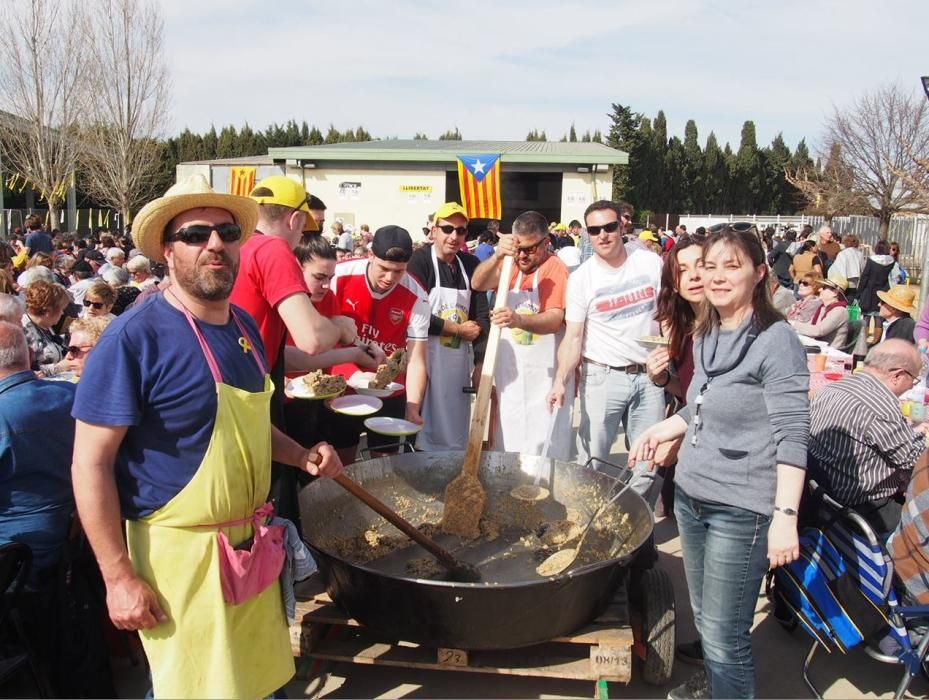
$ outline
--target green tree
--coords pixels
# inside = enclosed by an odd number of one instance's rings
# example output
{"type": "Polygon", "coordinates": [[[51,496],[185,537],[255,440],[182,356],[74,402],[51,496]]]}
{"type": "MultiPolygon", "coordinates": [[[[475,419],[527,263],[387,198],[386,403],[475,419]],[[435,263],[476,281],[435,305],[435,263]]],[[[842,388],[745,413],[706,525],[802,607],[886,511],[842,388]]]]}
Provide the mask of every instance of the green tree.
{"type": "Polygon", "coordinates": [[[453,131],[449,130],[439,136],[439,140],[446,140],[459,141],[463,140],[460,132],[458,127],[456,126],[453,131]]]}
{"type": "Polygon", "coordinates": [[[238,155],[237,151],[238,135],[235,126],[231,125],[226,125],[220,130],[216,148],[216,158],[232,158],[238,155]]]}
{"type": "Polygon", "coordinates": [[[630,106],[614,103],[609,117],[611,124],[607,137],[607,146],[626,152],[629,156],[629,165],[614,168],[613,185],[613,200],[634,200],[637,178],[642,165],[638,161],[643,149],[643,141],[640,127],[642,118],[641,114],[633,111],[630,106]]]}
{"type": "Polygon", "coordinates": [[[428,140],[428,136],[425,133],[421,132],[417,132],[414,136],[414,140],[428,140]]]}
{"type": "Polygon", "coordinates": [[[210,130],[204,134],[202,142],[202,151],[204,158],[209,159],[217,158],[217,154],[218,138],[215,126],[211,124],[210,130]]]}
{"type": "Polygon", "coordinates": [[[681,203],[682,211],[694,213],[705,213],[706,201],[706,166],[703,153],[698,140],[698,131],[695,121],[691,119],[685,124],[685,137],[683,145],[683,159],[681,177],[683,189],[681,203]]]}
{"type": "Polygon", "coordinates": [[[527,135],[525,140],[533,142],[543,142],[547,141],[547,136],[545,131],[543,129],[541,132],[536,129],[532,129],[527,135]]]}
{"type": "Polygon", "coordinates": [[[704,170],[705,214],[724,212],[727,204],[725,199],[728,188],[728,168],[724,153],[719,146],[715,133],[711,131],[707,138],[704,154],[704,160],[705,166],[704,170]]]}
{"type": "Polygon", "coordinates": [[[574,123],[572,123],[569,130],[568,141],[571,142],[577,142],[578,140],[576,131],[574,123]]]}
{"type": "Polygon", "coordinates": [[[786,180],[786,173],[790,165],[792,154],[785,142],[781,133],[778,133],[772,141],[771,145],[762,153],[766,167],[766,190],[768,197],[768,202],[764,212],[772,214],[785,213],[791,213],[796,210],[798,190],[786,180]]]}
{"type": "Polygon", "coordinates": [[[748,120],[743,124],[739,149],[735,157],[733,166],[732,201],[733,208],[740,213],[753,214],[759,212],[763,207],[763,200],[765,181],[761,156],[757,146],[755,126],[752,121],[748,120]]]}
{"type": "Polygon", "coordinates": [[[306,145],[319,145],[324,144],[325,140],[323,135],[319,128],[314,125],[311,129],[309,133],[306,145]]]}
{"type": "Polygon", "coordinates": [[[651,155],[648,174],[649,180],[650,195],[647,207],[659,213],[670,212],[670,207],[668,199],[669,191],[669,185],[666,167],[666,158],[668,147],[668,140],[666,116],[660,109],[652,123],[651,148],[651,155]]]}

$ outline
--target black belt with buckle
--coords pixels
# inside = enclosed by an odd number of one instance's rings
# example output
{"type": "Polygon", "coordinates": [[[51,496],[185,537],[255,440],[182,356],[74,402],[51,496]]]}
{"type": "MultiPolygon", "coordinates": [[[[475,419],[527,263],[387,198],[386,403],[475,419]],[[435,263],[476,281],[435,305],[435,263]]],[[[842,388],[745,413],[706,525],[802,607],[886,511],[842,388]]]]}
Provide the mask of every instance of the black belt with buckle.
{"type": "Polygon", "coordinates": [[[588,358],[584,358],[585,362],[601,367],[616,371],[634,375],[647,373],[647,367],[643,364],[632,364],[624,366],[611,366],[588,358]]]}

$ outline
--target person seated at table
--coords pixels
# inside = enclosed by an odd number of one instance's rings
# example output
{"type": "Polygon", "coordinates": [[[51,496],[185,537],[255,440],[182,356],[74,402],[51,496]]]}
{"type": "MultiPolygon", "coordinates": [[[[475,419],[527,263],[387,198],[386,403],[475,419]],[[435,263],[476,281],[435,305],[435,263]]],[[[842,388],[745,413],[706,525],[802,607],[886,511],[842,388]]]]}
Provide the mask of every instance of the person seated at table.
{"type": "Polygon", "coordinates": [[[793,293],[789,288],[783,286],[776,275],[773,274],[769,276],[769,289],[771,293],[773,306],[785,316],[796,300],[793,293]]]}
{"type": "Polygon", "coordinates": [[[902,413],[898,398],[913,387],[921,370],[920,355],[913,344],[899,339],[890,339],[871,348],[864,361],[863,370],[826,386],[812,401],[810,411],[809,472],[833,498],[859,512],[883,537],[893,531],[900,519],[902,495],[914,466],[926,449],[925,435],[929,423],[912,428],[902,413]]]}
{"type": "Polygon", "coordinates": [[[817,309],[822,306],[822,301],[819,297],[820,283],[822,278],[812,273],[805,273],[798,282],[798,291],[799,299],[788,309],[786,316],[788,321],[797,321],[809,323],[817,309]]]}
{"type": "Polygon", "coordinates": [[[809,323],[798,321],[789,321],[798,333],[827,342],[834,348],[840,349],[846,344],[848,335],[848,319],[847,302],[844,296],[844,291],[847,287],[847,282],[842,278],[838,277],[834,279],[819,279],[819,297],[823,305],[816,309],[809,323]]]}
{"type": "Polygon", "coordinates": [[[87,358],[110,322],[109,317],[87,317],[75,320],[69,327],[70,341],[67,350],[66,358],[74,362],[73,372],[79,377],[82,372],[87,358]]]}
{"type": "Polygon", "coordinates": [[[915,301],[917,288],[909,285],[895,285],[888,292],[880,291],[876,293],[879,300],[879,314],[884,321],[883,324],[881,340],[897,338],[911,342],[915,342],[914,335],[916,324],[911,315],[916,312],[915,301]]]}
{"type": "Polygon", "coordinates": [[[816,243],[811,240],[807,240],[802,245],[799,251],[794,257],[789,267],[789,273],[793,278],[795,282],[799,284],[800,279],[806,274],[811,273],[819,277],[824,277],[824,269],[822,261],[816,249],[816,243]]]}

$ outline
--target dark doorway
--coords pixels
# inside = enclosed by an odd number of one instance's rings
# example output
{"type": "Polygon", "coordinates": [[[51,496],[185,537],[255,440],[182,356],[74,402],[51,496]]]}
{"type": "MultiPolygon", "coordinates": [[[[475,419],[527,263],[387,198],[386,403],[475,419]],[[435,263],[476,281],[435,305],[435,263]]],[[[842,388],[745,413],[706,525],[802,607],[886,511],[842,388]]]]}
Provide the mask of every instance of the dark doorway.
{"type": "MultiPolygon", "coordinates": [[[[539,211],[550,222],[558,222],[560,217],[562,194],[562,173],[507,172],[504,166],[501,179],[502,191],[503,217],[501,223],[501,231],[508,232],[515,217],[527,210],[539,211]]],[[[457,170],[446,173],[446,201],[461,201],[457,170]]],[[[487,219],[475,219],[470,222],[469,238],[485,230],[487,219]]]]}

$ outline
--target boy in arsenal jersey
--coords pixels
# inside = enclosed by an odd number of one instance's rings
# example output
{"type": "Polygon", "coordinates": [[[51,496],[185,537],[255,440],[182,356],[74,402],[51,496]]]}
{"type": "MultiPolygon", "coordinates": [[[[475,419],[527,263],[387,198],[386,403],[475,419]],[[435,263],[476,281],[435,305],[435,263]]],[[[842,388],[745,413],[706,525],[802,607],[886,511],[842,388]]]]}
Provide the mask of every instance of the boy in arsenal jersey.
{"type": "MultiPolygon", "coordinates": [[[[386,226],[375,231],[370,258],[345,261],[337,265],[332,287],[335,297],[335,313],[355,320],[359,340],[378,346],[388,356],[398,348],[407,348],[409,361],[405,375],[398,376],[396,381],[404,387],[385,399],[379,415],[402,418],[418,424],[423,422],[420,413],[427,380],[426,348],[431,310],[425,290],[405,269],[413,251],[411,235],[399,226],[386,226]]],[[[333,444],[343,455],[354,454],[363,426],[362,418],[334,414],[333,444]]],[[[398,444],[398,440],[368,432],[369,448],[382,451],[398,444]]],[[[360,368],[354,363],[335,365],[332,371],[349,378],[360,368]]]]}

